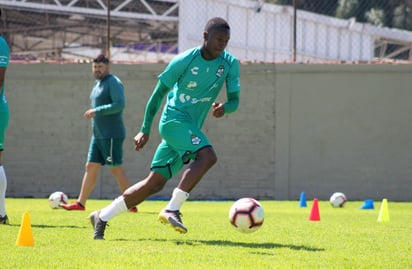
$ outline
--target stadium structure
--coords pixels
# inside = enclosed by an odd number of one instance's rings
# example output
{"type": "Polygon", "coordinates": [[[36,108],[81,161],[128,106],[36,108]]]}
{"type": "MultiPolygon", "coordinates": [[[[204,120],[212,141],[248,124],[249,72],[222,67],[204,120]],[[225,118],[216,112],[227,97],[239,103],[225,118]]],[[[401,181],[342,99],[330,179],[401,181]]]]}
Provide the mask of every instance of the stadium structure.
{"type": "Polygon", "coordinates": [[[50,59],[60,59],[64,58],[87,59],[90,53],[95,55],[96,50],[104,52],[110,48],[121,48],[122,54],[126,54],[127,58],[137,60],[148,61],[148,57],[140,57],[152,52],[158,52],[175,54],[177,50],[178,10],[178,0],[139,1],[125,0],[32,0],[23,1],[2,0],[0,4],[2,11],[2,24],[1,31],[11,45],[13,60],[50,59]]]}
{"type": "Polygon", "coordinates": [[[211,16],[223,16],[237,25],[229,45],[231,50],[243,61],[262,62],[315,62],[358,61],[365,62],[391,60],[412,61],[412,32],[403,30],[384,28],[357,22],[353,19],[343,20],[300,10],[294,12],[293,7],[268,4],[261,0],[207,0],[203,1],[159,0],[0,0],[0,8],[2,12],[0,31],[7,39],[12,49],[12,60],[88,60],[100,52],[109,53],[114,61],[146,62],[167,62],[177,53],[202,41],[199,32],[206,19],[211,16]]]}

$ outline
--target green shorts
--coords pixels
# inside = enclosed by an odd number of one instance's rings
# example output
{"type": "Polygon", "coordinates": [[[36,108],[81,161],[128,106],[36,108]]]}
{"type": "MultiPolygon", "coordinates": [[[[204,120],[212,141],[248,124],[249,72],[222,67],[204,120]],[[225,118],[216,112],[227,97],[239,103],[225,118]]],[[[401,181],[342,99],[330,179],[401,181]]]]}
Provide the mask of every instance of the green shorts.
{"type": "Polygon", "coordinates": [[[9,112],[7,108],[6,110],[4,110],[0,111],[0,151],[3,151],[4,149],[4,145],[5,133],[8,126],[9,118],[9,112]]]}
{"type": "Polygon", "coordinates": [[[157,148],[154,155],[151,165],[151,170],[162,174],[165,178],[169,179],[171,178],[180,171],[184,164],[187,164],[191,160],[195,159],[199,150],[206,147],[211,147],[211,145],[205,134],[196,127],[191,124],[175,122],[171,122],[160,125],[160,134],[162,138],[162,141],[157,148]]]}
{"type": "Polygon", "coordinates": [[[123,148],[123,144],[124,138],[118,139],[97,139],[93,136],[91,139],[88,153],[87,162],[99,163],[103,165],[116,166],[122,165],[123,148]]]}

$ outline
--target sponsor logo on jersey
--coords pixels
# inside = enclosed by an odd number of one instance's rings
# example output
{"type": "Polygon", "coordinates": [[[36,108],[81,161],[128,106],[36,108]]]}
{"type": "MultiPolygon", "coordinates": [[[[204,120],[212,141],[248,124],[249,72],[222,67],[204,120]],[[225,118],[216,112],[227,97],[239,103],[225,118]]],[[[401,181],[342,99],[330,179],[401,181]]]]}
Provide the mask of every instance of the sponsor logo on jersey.
{"type": "Polygon", "coordinates": [[[182,93],[182,94],[179,95],[179,99],[181,103],[185,103],[185,102],[190,100],[191,97],[188,95],[186,95],[182,93]]]}
{"type": "Polygon", "coordinates": [[[7,66],[7,65],[9,61],[8,57],[6,56],[0,56],[0,64],[2,67],[7,66]]]}
{"type": "Polygon", "coordinates": [[[197,82],[195,81],[190,81],[186,87],[188,89],[192,89],[196,87],[197,87],[197,82]]]}
{"type": "Polygon", "coordinates": [[[199,67],[196,66],[191,69],[191,73],[194,75],[198,75],[199,67]]]}
{"type": "Polygon", "coordinates": [[[179,95],[179,99],[181,103],[184,103],[189,101],[193,104],[195,104],[201,102],[210,102],[212,98],[213,97],[204,97],[199,99],[197,98],[193,98],[189,95],[182,93],[179,95]]]}

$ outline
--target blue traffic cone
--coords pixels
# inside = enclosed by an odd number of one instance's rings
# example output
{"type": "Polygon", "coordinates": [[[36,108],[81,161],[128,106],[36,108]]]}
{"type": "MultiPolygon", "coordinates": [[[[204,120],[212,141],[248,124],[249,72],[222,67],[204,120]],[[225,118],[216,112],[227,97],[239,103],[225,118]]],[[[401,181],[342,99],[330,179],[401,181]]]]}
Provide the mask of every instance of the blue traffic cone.
{"type": "Polygon", "coordinates": [[[307,207],[306,199],[306,195],[305,192],[301,192],[299,206],[299,207],[303,208],[301,207],[307,207]]]}
{"type": "Polygon", "coordinates": [[[364,204],[359,208],[361,209],[374,209],[374,201],[370,199],[366,200],[365,200],[364,204]]]}

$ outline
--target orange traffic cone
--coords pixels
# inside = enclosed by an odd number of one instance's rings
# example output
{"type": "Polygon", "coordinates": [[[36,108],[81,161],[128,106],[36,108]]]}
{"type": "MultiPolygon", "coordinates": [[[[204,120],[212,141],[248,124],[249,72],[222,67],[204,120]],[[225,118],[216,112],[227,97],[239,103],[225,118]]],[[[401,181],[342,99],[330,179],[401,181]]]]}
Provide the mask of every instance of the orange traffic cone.
{"type": "Polygon", "coordinates": [[[310,221],[320,221],[320,216],[318,203],[318,199],[316,197],[313,201],[313,203],[309,218],[310,221]]]}
{"type": "Polygon", "coordinates": [[[19,246],[34,246],[34,242],[31,225],[30,220],[30,216],[28,212],[26,211],[23,215],[22,224],[21,224],[17,240],[16,241],[16,245],[19,246]]]}

